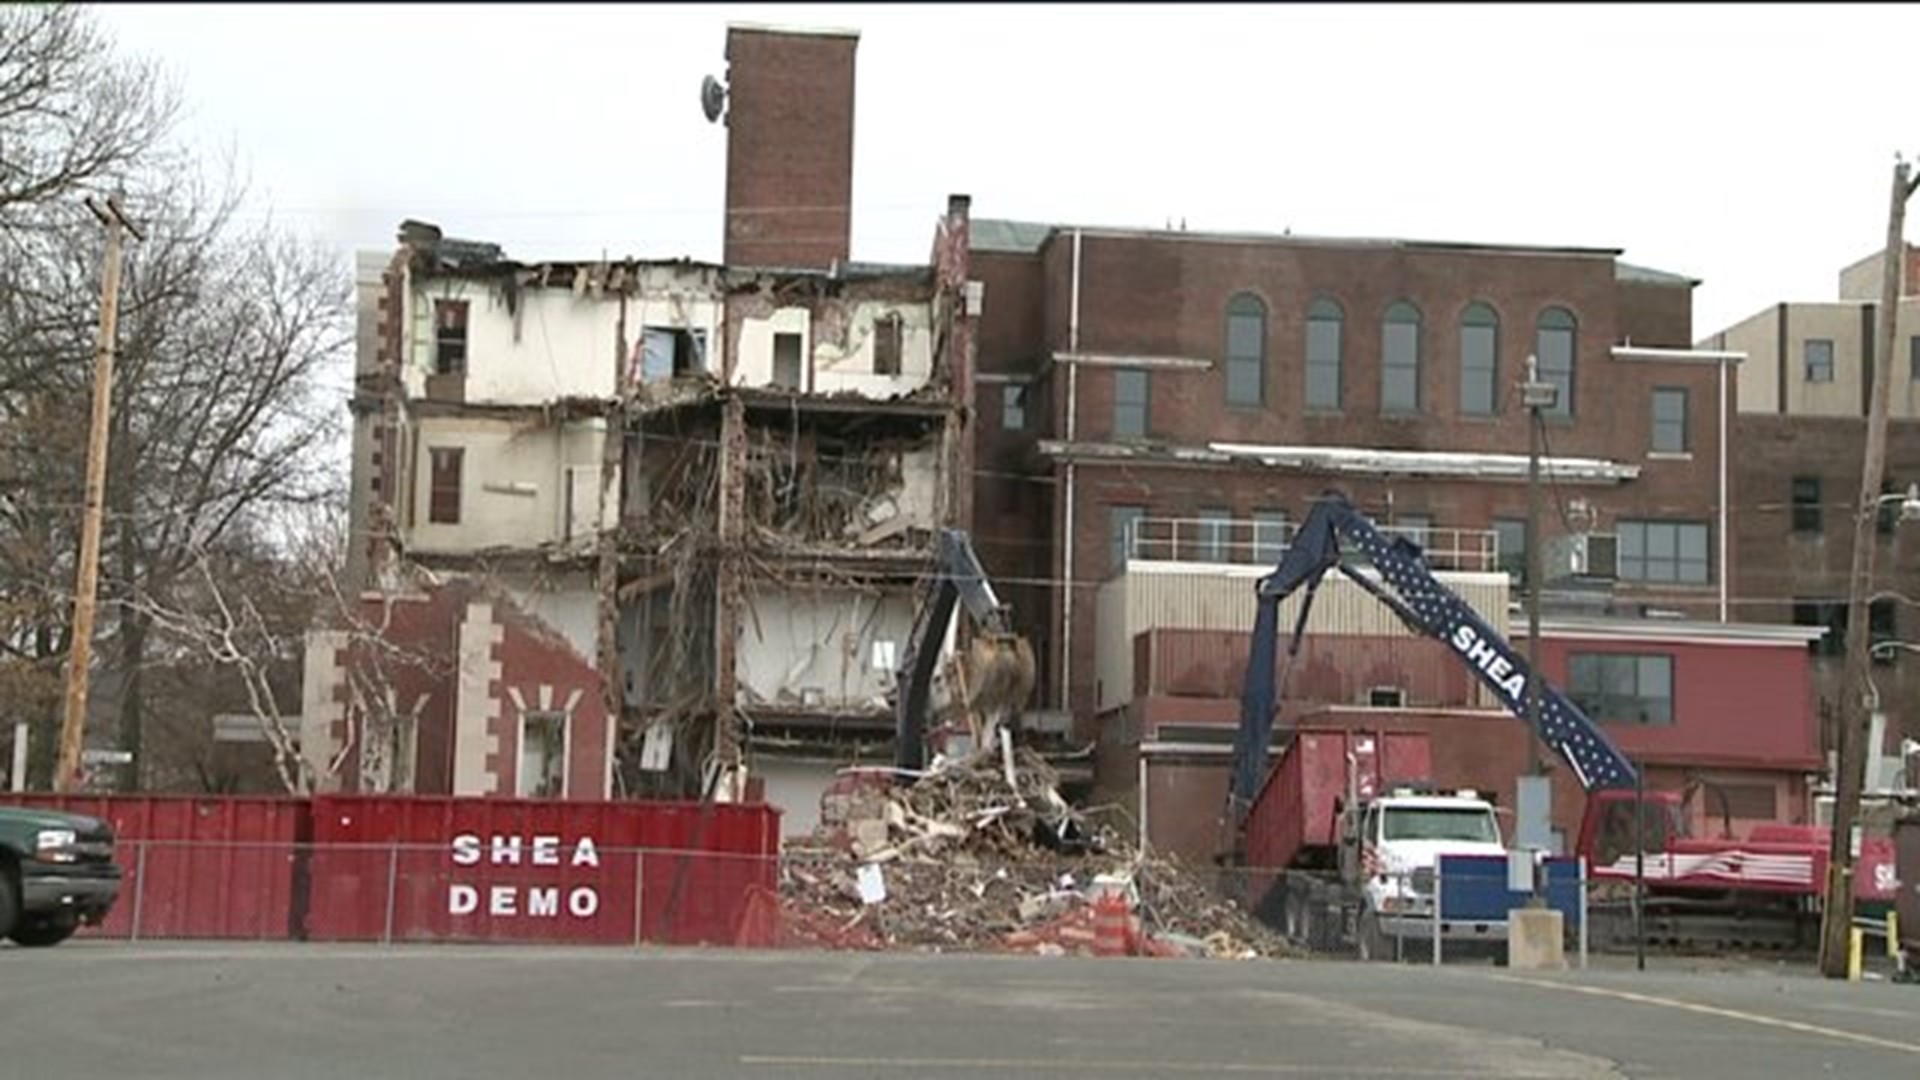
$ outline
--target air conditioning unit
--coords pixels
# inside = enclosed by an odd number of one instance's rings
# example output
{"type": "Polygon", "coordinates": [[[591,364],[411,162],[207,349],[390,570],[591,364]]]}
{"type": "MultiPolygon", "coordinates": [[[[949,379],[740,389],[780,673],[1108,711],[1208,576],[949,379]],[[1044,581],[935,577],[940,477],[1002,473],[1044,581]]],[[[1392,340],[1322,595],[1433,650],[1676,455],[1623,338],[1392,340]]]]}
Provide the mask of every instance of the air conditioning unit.
{"type": "Polygon", "coordinates": [[[1543,577],[1549,581],[1575,577],[1608,580],[1618,580],[1618,539],[1616,534],[1578,533],[1547,539],[1542,552],[1543,577]]]}

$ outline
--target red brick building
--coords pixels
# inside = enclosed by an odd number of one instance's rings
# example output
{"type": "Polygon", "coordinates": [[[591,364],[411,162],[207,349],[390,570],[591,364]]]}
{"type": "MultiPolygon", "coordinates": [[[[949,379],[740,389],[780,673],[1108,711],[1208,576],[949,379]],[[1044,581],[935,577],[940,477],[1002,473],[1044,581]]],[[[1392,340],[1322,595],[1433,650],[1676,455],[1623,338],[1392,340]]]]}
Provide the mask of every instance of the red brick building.
{"type": "Polygon", "coordinates": [[[979,337],[977,518],[987,565],[1018,584],[1008,587],[1044,657],[1044,699],[1072,711],[1085,736],[1096,712],[1093,596],[1127,556],[1261,563],[1318,492],[1337,485],[1378,522],[1476,549],[1497,535],[1501,561],[1514,566],[1523,550],[1527,424],[1517,393],[1528,356],[1539,355],[1543,378],[1561,387],[1561,403],[1544,424],[1551,482],[1542,538],[1584,534],[1614,539],[1619,558],[1588,572],[1618,575],[1608,591],[1614,610],[1661,609],[1725,619],[1727,569],[1737,558],[1727,522],[1725,420],[1736,408],[1731,356],[1691,349],[1691,279],[1620,263],[1619,251],[1045,226],[982,219],[974,221],[972,273],[986,285],[979,337]]]}

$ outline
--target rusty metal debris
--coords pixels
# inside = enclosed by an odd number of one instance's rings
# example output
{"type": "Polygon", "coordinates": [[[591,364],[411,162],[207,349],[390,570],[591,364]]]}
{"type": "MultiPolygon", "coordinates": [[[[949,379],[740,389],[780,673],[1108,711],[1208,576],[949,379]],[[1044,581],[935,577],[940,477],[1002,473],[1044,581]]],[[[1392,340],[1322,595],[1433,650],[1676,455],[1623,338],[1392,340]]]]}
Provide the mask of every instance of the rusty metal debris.
{"type": "Polygon", "coordinates": [[[1012,785],[1000,752],[990,747],[963,760],[943,760],[909,784],[894,784],[886,771],[850,773],[823,799],[823,825],[806,841],[789,845],[781,879],[779,934],[755,943],[843,949],[893,949],[944,952],[1022,952],[1042,955],[1103,954],[1096,902],[1103,896],[1122,895],[1131,914],[1124,952],[1137,955],[1251,958],[1296,955],[1295,951],[1176,860],[1140,851],[1113,830],[1095,824],[1058,795],[1054,771],[1037,755],[1024,749],[1013,756],[1012,785]],[[874,870],[863,898],[860,878],[864,867],[877,867],[883,889],[873,889],[874,870]]]}

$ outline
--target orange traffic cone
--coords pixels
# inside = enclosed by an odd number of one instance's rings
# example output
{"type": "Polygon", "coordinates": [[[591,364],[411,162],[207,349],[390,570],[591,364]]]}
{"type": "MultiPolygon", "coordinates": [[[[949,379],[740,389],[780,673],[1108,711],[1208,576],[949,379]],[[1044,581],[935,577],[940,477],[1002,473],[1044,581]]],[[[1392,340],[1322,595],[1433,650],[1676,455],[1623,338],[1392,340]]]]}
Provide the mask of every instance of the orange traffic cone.
{"type": "Polygon", "coordinates": [[[1110,893],[1099,898],[1095,904],[1095,938],[1093,950],[1096,956],[1126,956],[1129,952],[1129,936],[1131,912],[1125,899],[1118,895],[1110,893]]]}

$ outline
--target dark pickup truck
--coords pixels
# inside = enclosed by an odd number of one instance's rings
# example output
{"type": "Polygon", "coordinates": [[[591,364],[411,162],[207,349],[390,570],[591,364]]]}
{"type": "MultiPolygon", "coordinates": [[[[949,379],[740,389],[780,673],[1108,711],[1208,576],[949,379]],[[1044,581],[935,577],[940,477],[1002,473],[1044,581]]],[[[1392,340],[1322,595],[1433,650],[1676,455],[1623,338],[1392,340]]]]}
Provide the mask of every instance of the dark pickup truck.
{"type": "Polygon", "coordinates": [[[109,824],[91,817],[23,807],[0,806],[0,935],[22,946],[41,947],[62,943],[82,925],[96,925],[106,918],[120,892],[122,869],[113,861],[114,835],[109,824]]]}

